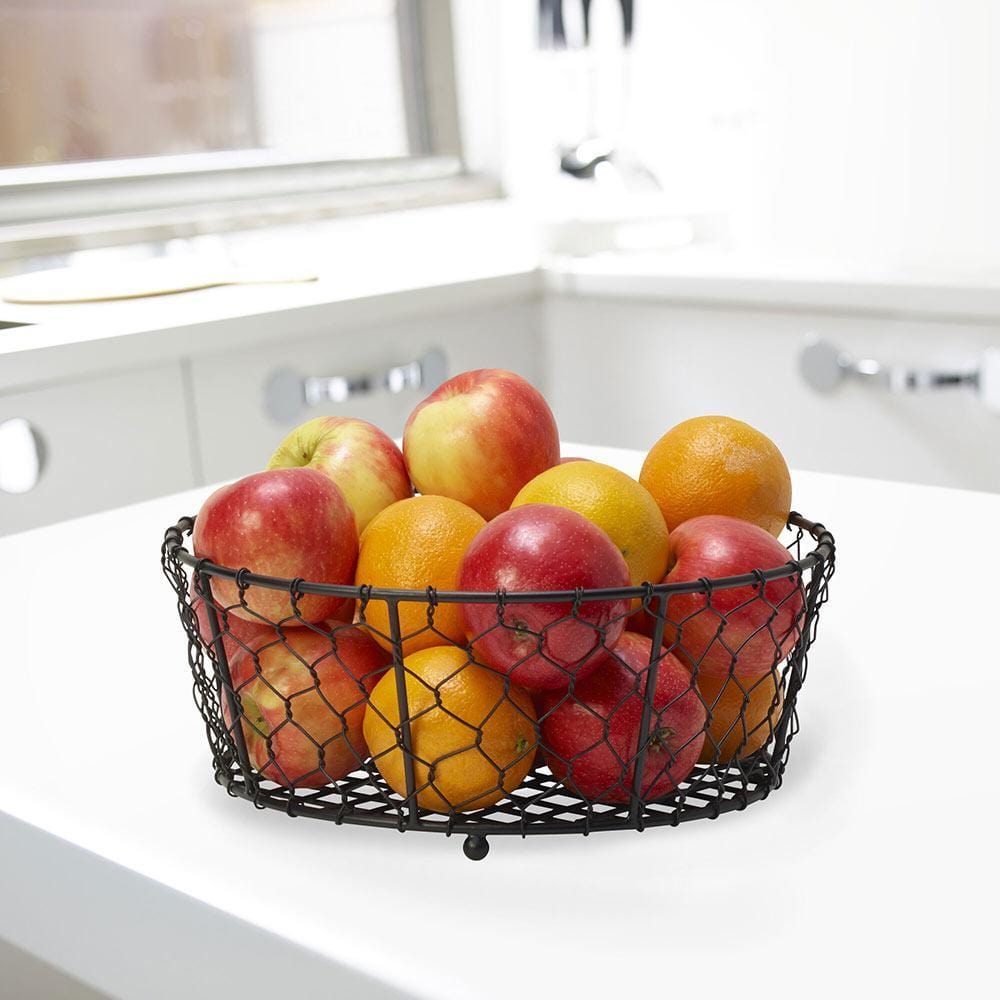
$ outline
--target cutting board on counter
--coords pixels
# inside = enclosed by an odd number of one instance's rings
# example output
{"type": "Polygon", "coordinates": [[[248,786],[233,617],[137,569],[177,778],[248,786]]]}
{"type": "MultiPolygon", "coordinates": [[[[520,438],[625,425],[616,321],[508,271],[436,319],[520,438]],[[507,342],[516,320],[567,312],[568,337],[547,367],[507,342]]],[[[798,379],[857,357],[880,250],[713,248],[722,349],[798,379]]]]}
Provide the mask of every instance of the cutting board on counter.
{"type": "Polygon", "coordinates": [[[174,294],[230,285],[302,283],[316,281],[318,276],[313,272],[280,266],[245,268],[217,262],[157,259],[146,261],[110,264],[101,266],[74,267],[32,272],[5,279],[0,285],[0,298],[9,303],[38,305],[112,301],[174,294]]]}

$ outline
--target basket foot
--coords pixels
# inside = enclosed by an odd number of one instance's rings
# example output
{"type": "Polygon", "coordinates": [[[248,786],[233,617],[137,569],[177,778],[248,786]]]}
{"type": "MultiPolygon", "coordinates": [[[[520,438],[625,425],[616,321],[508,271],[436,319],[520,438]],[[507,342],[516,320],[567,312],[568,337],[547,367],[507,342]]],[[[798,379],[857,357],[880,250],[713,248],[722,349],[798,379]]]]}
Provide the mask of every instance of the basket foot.
{"type": "Polygon", "coordinates": [[[487,839],[483,836],[469,834],[463,843],[463,851],[467,858],[477,861],[485,858],[489,851],[489,845],[487,839]]]}

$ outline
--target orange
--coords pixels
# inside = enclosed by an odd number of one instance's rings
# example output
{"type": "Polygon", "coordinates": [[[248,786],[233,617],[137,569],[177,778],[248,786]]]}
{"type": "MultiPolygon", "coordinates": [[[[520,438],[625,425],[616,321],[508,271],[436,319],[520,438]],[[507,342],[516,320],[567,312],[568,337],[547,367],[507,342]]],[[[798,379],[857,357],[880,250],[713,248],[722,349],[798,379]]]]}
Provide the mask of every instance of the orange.
{"type": "Polygon", "coordinates": [[[671,531],[687,519],[706,514],[727,515],[751,522],[778,536],[786,524],[791,502],[791,482],[788,467],[780,451],[768,437],[746,423],[725,416],[702,416],[682,422],[663,435],[651,448],[643,464],[639,481],[655,498],[671,531]]]}
{"type": "Polygon", "coordinates": [[[667,571],[669,548],[668,528],[660,509],[648,490],[626,474],[610,466],[591,461],[577,461],[555,466],[538,475],[524,486],[511,504],[512,509],[526,504],[545,503],[570,509],[582,515],[606,533],[625,558],[633,585],[660,582],[667,571]]]}
{"type": "Polygon", "coordinates": [[[742,759],[750,756],[766,744],[777,727],[783,706],[783,687],[776,673],[772,672],[752,681],[724,675],[720,677],[699,673],[696,677],[696,684],[710,714],[699,763],[727,763],[735,758],[742,759]]]}
{"type": "MultiPolygon", "coordinates": [[[[456,590],[459,568],[464,554],[475,535],[487,524],[481,515],[459,501],[439,496],[419,496],[398,501],[385,508],[372,519],[361,535],[355,580],[357,586],[369,585],[378,588],[425,590],[429,586],[439,590],[456,590]]],[[[429,628],[430,610],[426,602],[403,602],[398,605],[403,655],[448,641],[465,643],[465,635],[460,604],[441,604],[433,612],[433,628],[429,628]]],[[[364,622],[373,629],[373,637],[386,649],[392,649],[388,604],[373,598],[364,610],[364,622]]]]}
{"type": "MultiPolygon", "coordinates": [[[[471,662],[466,651],[451,645],[424,649],[406,657],[406,695],[414,762],[414,778],[418,806],[437,812],[466,811],[485,808],[504,798],[520,785],[532,767],[536,751],[536,713],[530,696],[500,674],[471,662]]],[[[406,797],[404,756],[396,735],[400,722],[395,673],[391,667],[371,692],[363,726],[364,736],[379,772],[394,791],[406,797]]]]}

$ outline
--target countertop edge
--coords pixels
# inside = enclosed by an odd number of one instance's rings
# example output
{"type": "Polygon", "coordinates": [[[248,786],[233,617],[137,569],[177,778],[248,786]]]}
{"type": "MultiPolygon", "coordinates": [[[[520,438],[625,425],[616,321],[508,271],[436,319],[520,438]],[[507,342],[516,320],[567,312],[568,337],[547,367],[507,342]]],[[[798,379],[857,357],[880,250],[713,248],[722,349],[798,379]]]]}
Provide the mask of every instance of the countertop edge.
{"type": "Polygon", "coordinates": [[[71,377],[223,352],[233,348],[254,348],[286,338],[315,336],[317,330],[329,326],[360,328],[377,323],[458,310],[541,298],[540,272],[526,266],[485,272],[481,275],[412,287],[392,288],[352,297],[332,298],[326,301],[286,302],[247,312],[227,312],[195,321],[148,324],[138,328],[110,325],[100,330],[75,328],[65,325],[28,327],[0,332],[0,391],[71,377]],[[274,321],[280,317],[281,331],[276,336],[274,321]]]}
{"type": "Polygon", "coordinates": [[[1000,324],[1000,282],[958,280],[887,273],[836,277],[832,268],[791,273],[717,256],[703,259],[680,252],[650,260],[537,257],[525,243],[489,260],[473,262],[417,280],[390,273],[362,289],[304,286],[245,297],[227,288],[170,297],[171,301],[140,310],[131,302],[125,308],[44,307],[2,312],[3,319],[33,321],[37,324],[0,331],[0,392],[70,377],[267,344],[279,337],[307,336],[324,326],[354,327],[463,308],[555,298],[603,299],[639,303],[661,303],[669,307],[820,313],[960,323],[1000,324]],[[50,308],[53,322],[37,321],[50,308]]]}
{"type": "Polygon", "coordinates": [[[1000,323],[1000,281],[995,285],[881,277],[857,277],[839,278],[816,275],[757,274],[736,269],[728,273],[693,273],[684,267],[672,270],[668,261],[660,272],[627,271],[619,266],[602,271],[592,264],[549,264],[542,268],[544,291],[566,297],[661,303],[677,306],[800,312],[805,311],[954,322],[1000,323]]]}
{"type": "Polygon", "coordinates": [[[24,905],[0,908],[0,937],[92,987],[123,999],[185,996],[189,1000],[238,995],[245,997],[279,996],[287,989],[289,969],[295,968],[296,987],[311,995],[365,996],[367,1000],[420,1000],[420,994],[402,991],[389,983],[224,911],[0,810],[0,839],[6,847],[0,854],[0,872],[8,901],[24,900],[24,905]],[[49,918],[56,913],[60,923],[81,928],[101,926],[101,934],[53,934],[49,918]],[[48,906],[30,905],[40,883],[46,886],[48,906]],[[156,981],[150,979],[150,968],[156,962],[156,981]]]}

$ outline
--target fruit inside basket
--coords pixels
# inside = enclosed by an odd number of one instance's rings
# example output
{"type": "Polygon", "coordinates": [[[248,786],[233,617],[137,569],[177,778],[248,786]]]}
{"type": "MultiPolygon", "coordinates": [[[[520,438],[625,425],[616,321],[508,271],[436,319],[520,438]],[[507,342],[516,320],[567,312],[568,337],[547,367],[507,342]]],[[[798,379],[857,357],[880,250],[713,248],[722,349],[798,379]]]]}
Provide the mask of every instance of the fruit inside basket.
{"type": "Polygon", "coordinates": [[[489,370],[456,377],[418,406],[407,425],[402,452],[374,426],[348,418],[318,418],[291,432],[266,469],[216,491],[197,514],[168,529],[162,551],[164,570],[175,591],[218,782],[255,804],[344,823],[464,834],[466,855],[484,857],[489,835],[569,833],[669,825],[744,808],[780,785],[796,723],[795,706],[833,566],[833,539],[823,527],[789,512],[791,479],[775,445],[754,429],[726,418],[700,418],[668,431],[649,451],[639,481],[601,463],[560,458],[555,421],[539,393],[514,374],[489,370]]]}

